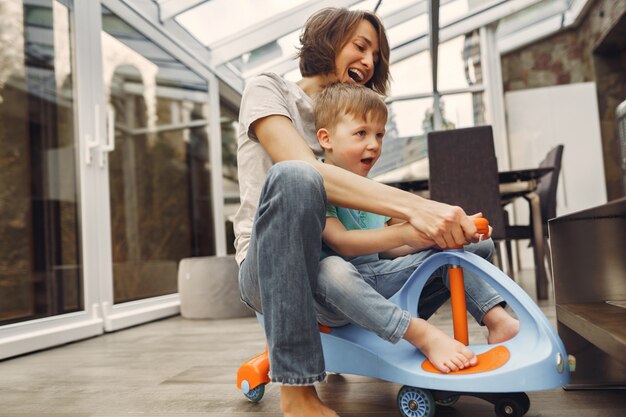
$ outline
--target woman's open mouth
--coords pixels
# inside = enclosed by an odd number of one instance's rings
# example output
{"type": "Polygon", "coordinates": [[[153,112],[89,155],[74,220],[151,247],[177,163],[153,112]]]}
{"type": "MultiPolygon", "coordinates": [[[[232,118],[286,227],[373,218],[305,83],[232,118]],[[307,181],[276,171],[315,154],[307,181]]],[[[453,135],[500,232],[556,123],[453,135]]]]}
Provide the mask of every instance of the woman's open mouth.
{"type": "Polygon", "coordinates": [[[348,70],[348,74],[351,79],[358,83],[362,83],[362,82],[365,78],[365,77],[364,73],[357,69],[353,68],[349,68],[348,70]]]}

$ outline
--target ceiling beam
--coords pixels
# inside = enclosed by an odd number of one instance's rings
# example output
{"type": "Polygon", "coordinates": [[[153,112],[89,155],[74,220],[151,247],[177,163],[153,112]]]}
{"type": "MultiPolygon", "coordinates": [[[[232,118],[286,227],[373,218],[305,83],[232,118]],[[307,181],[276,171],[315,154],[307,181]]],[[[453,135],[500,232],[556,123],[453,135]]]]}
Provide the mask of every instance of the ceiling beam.
{"type": "Polygon", "coordinates": [[[537,19],[531,23],[520,27],[515,25],[516,21],[507,21],[505,26],[501,24],[498,28],[497,37],[498,52],[504,54],[550,36],[556,33],[577,25],[585,14],[593,2],[590,0],[573,0],[569,7],[546,14],[542,19],[537,19]]]}
{"type": "MultiPolygon", "coordinates": [[[[440,28],[439,33],[439,42],[443,42],[471,32],[482,27],[496,22],[505,17],[525,9],[543,0],[501,0],[483,7],[475,9],[462,18],[451,22],[440,28]]],[[[397,62],[407,58],[428,49],[428,36],[422,35],[398,47],[394,48],[391,53],[391,62],[397,62]]]]}
{"type": "Polygon", "coordinates": [[[215,67],[280,38],[301,28],[306,20],[319,9],[326,7],[349,7],[363,0],[309,0],[304,4],[257,23],[235,34],[208,45],[212,53],[212,60],[211,65],[215,67]]]}
{"type": "MultiPolygon", "coordinates": [[[[427,13],[428,1],[416,0],[415,2],[391,13],[380,17],[388,33],[391,28],[427,13]]],[[[274,61],[251,69],[243,73],[244,79],[256,75],[266,71],[271,71],[279,74],[283,74],[297,68],[298,64],[297,60],[294,60],[292,56],[285,56],[280,60],[274,61]]],[[[440,5],[444,5],[456,0],[440,0],[440,5]]]]}
{"type": "Polygon", "coordinates": [[[209,0],[156,0],[159,8],[159,18],[162,23],[166,21],[174,18],[178,15],[209,0]]]}

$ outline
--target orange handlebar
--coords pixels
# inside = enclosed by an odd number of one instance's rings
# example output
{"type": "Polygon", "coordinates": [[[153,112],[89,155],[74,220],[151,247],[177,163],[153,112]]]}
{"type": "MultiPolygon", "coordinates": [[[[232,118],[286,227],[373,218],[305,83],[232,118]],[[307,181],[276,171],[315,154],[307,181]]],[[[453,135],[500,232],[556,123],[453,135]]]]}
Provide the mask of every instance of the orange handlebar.
{"type": "Polygon", "coordinates": [[[489,232],[489,221],[485,218],[474,218],[473,220],[479,234],[487,235],[489,232]]]}
{"type": "MultiPolygon", "coordinates": [[[[489,221],[485,218],[473,218],[474,223],[477,229],[477,233],[484,235],[488,235],[489,233],[489,221]]],[[[447,249],[460,249],[464,246],[460,245],[449,248],[447,249]]]]}

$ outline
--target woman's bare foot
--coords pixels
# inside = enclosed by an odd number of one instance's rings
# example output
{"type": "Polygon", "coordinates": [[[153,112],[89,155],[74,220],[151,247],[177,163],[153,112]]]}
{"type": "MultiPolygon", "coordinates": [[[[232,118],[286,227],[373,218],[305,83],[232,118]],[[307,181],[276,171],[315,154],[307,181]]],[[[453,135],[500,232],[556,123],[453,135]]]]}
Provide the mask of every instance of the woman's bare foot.
{"type": "Polygon", "coordinates": [[[474,353],[463,344],[452,338],[436,327],[422,319],[412,318],[404,337],[408,341],[419,349],[439,371],[446,373],[463,369],[477,364],[477,359],[474,353]]]}
{"type": "Polygon", "coordinates": [[[281,411],[284,417],[339,417],[337,413],[324,405],[318,396],[314,386],[289,386],[283,385],[281,388],[281,411]]]}
{"type": "Polygon", "coordinates": [[[487,339],[488,343],[491,344],[502,343],[514,337],[519,331],[519,321],[511,316],[505,309],[500,306],[496,306],[487,312],[483,318],[483,322],[487,328],[489,332],[487,339]]]}

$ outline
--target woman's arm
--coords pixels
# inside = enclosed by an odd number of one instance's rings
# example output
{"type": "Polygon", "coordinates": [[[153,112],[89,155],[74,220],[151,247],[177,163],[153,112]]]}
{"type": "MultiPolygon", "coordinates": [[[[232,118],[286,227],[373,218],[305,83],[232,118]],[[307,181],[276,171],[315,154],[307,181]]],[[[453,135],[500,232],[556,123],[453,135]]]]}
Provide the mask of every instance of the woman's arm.
{"type": "Polygon", "coordinates": [[[410,193],[373,181],[332,165],[319,162],[298,132],[288,117],[276,115],[257,119],[251,127],[254,131],[261,144],[274,162],[290,160],[303,160],[314,166],[322,175],[329,202],[334,205],[362,210],[405,220],[440,247],[445,248],[476,240],[476,226],[461,208],[425,199],[410,193]]]}
{"type": "Polygon", "coordinates": [[[394,251],[398,249],[411,247],[413,252],[417,250],[432,246],[433,242],[428,239],[408,223],[394,225],[378,229],[364,230],[347,230],[341,222],[335,217],[327,217],[325,226],[322,237],[326,244],[341,256],[347,257],[367,255],[375,253],[384,253],[388,251],[394,251]]]}

